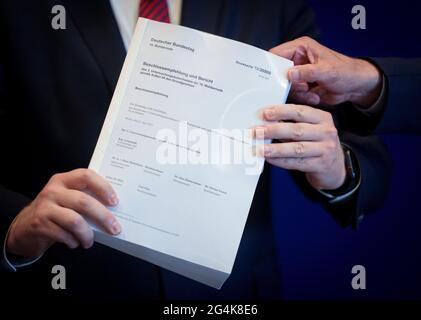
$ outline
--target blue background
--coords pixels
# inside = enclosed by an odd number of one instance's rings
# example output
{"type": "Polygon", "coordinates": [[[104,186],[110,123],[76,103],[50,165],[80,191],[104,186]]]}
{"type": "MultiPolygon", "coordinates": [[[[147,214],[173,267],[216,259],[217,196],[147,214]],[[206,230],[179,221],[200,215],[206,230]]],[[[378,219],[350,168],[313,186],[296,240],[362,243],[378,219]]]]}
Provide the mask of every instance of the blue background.
{"type": "MultiPolygon", "coordinates": [[[[421,177],[419,166],[421,162],[421,136],[413,135],[381,135],[393,158],[394,168],[389,196],[382,209],[366,218],[357,232],[341,228],[319,205],[309,202],[296,186],[287,172],[277,168],[273,173],[273,199],[274,220],[281,259],[281,269],[284,297],[288,299],[421,299],[421,205],[418,182],[421,177]],[[358,263],[366,267],[367,290],[353,290],[351,286],[352,275],[351,268],[358,263]]],[[[351,1],[311,0],[309,2],[315,11],[318,24],[321,30],[322,42],[329,47],[349,55],[383,57],[393,56],[404,57],[421,57],[421,30],[420,23],[421,2],[404,0],[390,2],[382,1],[351,1]],[[351,8],[357,4],[365,5],[367,13],[367,30],[353,30],[351,26],[352,15],[351,8]]],[[[414,107],[421,107],[420,101],[414,101],[414,107]]]]}

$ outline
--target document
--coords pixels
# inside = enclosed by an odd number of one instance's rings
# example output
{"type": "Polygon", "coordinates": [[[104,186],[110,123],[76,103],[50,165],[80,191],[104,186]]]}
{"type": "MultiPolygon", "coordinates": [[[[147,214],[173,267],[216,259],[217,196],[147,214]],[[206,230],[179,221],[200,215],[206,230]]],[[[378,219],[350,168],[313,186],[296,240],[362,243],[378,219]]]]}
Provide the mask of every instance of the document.
{"type": "Polygon", "coordinates": [[[122,233],[116,236],[110,236],[95,228],[96,241],[213,287],[220,288],[231,273],[258,180],[263,167],[264,159],[255,155],[255,140],[250,134],[250,128],[262,123],[261,111],[264,107],[285,102],[290,88],[285,73],[292,66],[292,62],[252,46],[181,26],[156,22],[141,18],[138,22],[98,141],[89,167],[102,175],[112,184],[119,197],[119,205],[110,209],[122,225],[122,233]]]}

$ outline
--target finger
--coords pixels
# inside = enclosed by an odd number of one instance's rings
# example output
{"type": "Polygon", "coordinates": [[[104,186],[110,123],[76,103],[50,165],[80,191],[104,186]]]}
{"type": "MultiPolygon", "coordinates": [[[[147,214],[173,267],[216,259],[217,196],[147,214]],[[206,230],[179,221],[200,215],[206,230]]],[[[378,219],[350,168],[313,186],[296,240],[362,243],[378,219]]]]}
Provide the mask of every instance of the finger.
{"type": "Polygon", "coordinates": [[[320,157],[315,157],[311,158],[271,158],[265,160],[272,165],[285,169],[290,170],[297,170],[302,172],[311,173],[317,171],[319,166],[320,161],[320,157]]]}
{"type": "Polygon", "coordinates": [[[272,53],[285,58],[288,59],[293,60],[294,56],[298,54],[297,53],[299,50],[301,54],[305,52],[305,48],[313,41],[315,41],[310,38],[306,37],[300,37],[302,38],[295,39],[291,41],[286,42],[275,47],[269,50],[272,53]]]}
{"type": "Polygon", "coordinates": [[[44,236],[51,240],[55,241],[53,242],[58,242],[66,245],[68,248],[73,249],[78,248],[79,244],[78,240],[74,237],[72,233],[67,231],[55,223],[51,220],[51,221],[46,223],[45,228],[42,232],[44,236]]]}
{"type": "Polygon", "coordinates": [[[328,117],[329,113],[312,107],[302,105],[286,104],[278,105],[267,108],[263,111],[263,115],[267,121],[289,121],[302,122],[316,124],[324,122],[328,117]]]}
{"type": "Polygon", "coordinates": [[[266,159],[271,158],[275,158],[314,157],[320,157],[323,153],[322,144],[318,142],[286,142],[282,143],[277,143],[267,144],[263,146],[264,152],[264,156],[266,159]]]}
{"type": "Polygon", "coordinates": [[[313,105],[315,106],[320,104],[321,100],[320,96],[315,93],[311,92],[297,92],[291,91],[289,97],[290,100],[297,103],[308,105],[313,105]]]}
{"type": "Polygon", "coordinates": [[[258,127],[263,130],[262,132],[265,139],[290,140],[297,141],[315,141],[323,139],[323,131],[320,125],[309,124],[305,123],[300,123],[280,122],[282,123],[269,124],[258,127]]]}
{"type": "Polygon", "coordinates": [[[94,235],[92,229],[84,218],[79,214],[73,210],[64,207],[56,206],[54,214],[51,214],[49,218],[52,221],[63,229],[67,232],[71,233],[81,246],[86,249],[92,247],[94,240],[94,235]]]}
{"type": "Polygon", "coordinates": [[[304,65],[299,65],[292,68],[288,70],[287,75],[288,79],[292,82],[307,82],[311,83],[319,81],[323,81],[326,80],[326,75],[323,71],[319,64],[306,64],[304,65]]]}
{"type": "Polygon", "coordinates": [[[270,52],[274,54],[290,60],[294,57],[295,52],[298,45],[294,42],[296,41],[290,41],[292,42],[288,42],[275,47],[269,50],[270,52]]]}
{"type": "Polygon", "coordinates": [[[65,208],[71,209],[73,210],[106,232],[112,234],[117,234],[121,232],[121,227],[116,218],[105,206],[93,197],[83,192],[69,189],[65,189],[58,195],[56,200],[59,205],[65,208]]]}
{"type": "Polygon", "coordinates": [[[308,83],[304,82],[299,82],[295,83],[292,83],[291,87],[290,92],[308,92],[310,89],[308,83]]]}
{"type": "Polygon", "coordinates": [[[115,205],[119,202],[116,194],[111,185],[107,180],[95,172],[91,170],[87,169],[77,169],[70,172],[61,175],[62,180],[67,187],[71,189],[82,190],[88,190],[94,194],[104,203],[108,205],[115,205]]]}
{"type": "Polygon", "coordinates": [[[315,86],[314,87],[310,89],[310,92],[315,94],[319,96],[323,96],[323,95],[327,94],[328,91],[322,86],[317,85],[315,86]]]}
{"type": "Polygon", "coordinates": [[[312,88],[310,92],[320,97],[320,101],[328,105],[336,105],[344,102],[349,100],[349,99],[346,95],[340,94],[329,93],[327,90],[320,86],[315,86],[317,87],[312,88]]]}

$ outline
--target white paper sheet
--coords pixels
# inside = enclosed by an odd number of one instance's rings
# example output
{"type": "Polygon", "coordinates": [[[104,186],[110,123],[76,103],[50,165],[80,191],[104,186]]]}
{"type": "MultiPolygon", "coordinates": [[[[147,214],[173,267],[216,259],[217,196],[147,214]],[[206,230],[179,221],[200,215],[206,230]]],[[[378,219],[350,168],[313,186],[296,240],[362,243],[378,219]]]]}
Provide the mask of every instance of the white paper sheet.
{"type": "Polygon", "coordinates": [[[114,237],[96,230],[96,241],[117,249],[216,288],[220,288],[231,272],[259,176],[263,166],[263,159],[250,156],[252,146],[249,137],[235,134],[263,122],[259,113],[264,107],[285,102],[289,89],[286,73],[292,62],[252,46],[184,27],[156,22],[141,18],[138,22],[110,107],[89,167],[107,178],[116,190],[120,201],[117,207],[111,209],[122,225],[123,233],[114,237]],[[227,150],[231,147],[230,157],[216,156],[220,146],[217,141],[227,150]]]}

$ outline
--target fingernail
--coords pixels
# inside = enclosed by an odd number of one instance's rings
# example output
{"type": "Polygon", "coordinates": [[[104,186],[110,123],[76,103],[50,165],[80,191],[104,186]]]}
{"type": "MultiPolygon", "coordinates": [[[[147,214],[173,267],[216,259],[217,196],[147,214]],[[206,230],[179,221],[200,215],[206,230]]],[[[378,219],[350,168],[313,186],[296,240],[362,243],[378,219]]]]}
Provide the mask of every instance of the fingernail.
{"type": "Polygon", "coordinates": [[[114,235],[119,234],[121,231],[121,227],[119,223],[118,224],[117,220],[113,220],[115,221],[112,221],[111,226],[111,230],[114,235]]]}
{"type": "Polygon", "coordinates": [[[274,112],[271,110],[269,109],[265,111],[265,115],[266,119],[270,120],[271,119],[274,117],[274,112]]]}
{"type": "Polygon", "coordinates": [[[299,71],[295,69],[291,69],[289,72],[289,77],[290,81],[295,82],[299,81],[300,76],[299,71]]]}
{"type": "Polygon", "coordinates": [[[118,199],[116,194],[114,192],[109,198],[109,203],[113,206],[117,205],[118,203],[118,199]]]}

